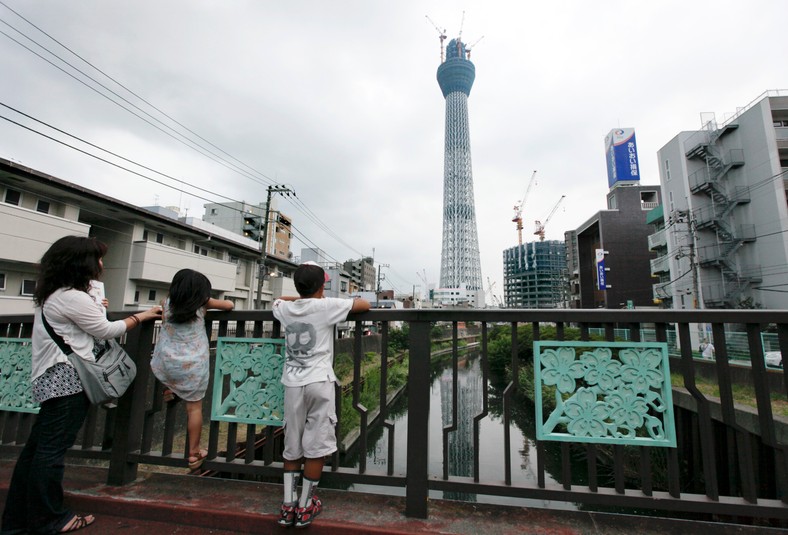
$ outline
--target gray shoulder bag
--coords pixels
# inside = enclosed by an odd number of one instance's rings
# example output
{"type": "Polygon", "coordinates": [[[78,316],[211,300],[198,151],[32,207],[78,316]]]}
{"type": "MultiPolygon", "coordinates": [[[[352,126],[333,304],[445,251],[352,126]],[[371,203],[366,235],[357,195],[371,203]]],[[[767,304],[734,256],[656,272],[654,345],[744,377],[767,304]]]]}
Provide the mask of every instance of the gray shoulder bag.
{"type": "Polygon", "coordinates": [[[41,313],[43,325],[50,336],[67,357],[79,376],[84,391],[92,404],[101,404],[120,397],[126,392],[136,375],[136,365],[129,355],[115,339],[108,340],[108,348],[94,361],[89,361],[76,354],[60,335],[56,333],[44,316],[42,305],[41,313]]]}

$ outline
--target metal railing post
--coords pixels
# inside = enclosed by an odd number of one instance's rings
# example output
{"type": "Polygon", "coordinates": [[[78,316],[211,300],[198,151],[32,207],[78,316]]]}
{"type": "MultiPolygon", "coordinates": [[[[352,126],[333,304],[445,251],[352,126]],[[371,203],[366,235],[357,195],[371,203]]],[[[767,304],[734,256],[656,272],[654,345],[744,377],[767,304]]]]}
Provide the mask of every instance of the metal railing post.
{"type": "Polygon", "coordinates": [[[408,430],[405,516],[420,518],[428,518],[428,435],[430,380],[430,323],[426,321],[414,321],[409,324],[408,412],[408,430]]]}
{"type": "Polygon", "coordinates": [[[116,408],[114,432],[110,461],[106,484],[120,486],[130,483],[136,479],[138,463],[129,461],[129,454],[133,451],[139,449],[139,441],[141,437],[148,381],[150,374],[150,358],[153,346],[154,322],[145,322],[127,334],[125,348],[128,353],[132,356],[137,366],[137,375],[128,390],[120,399],[116,408]]]}

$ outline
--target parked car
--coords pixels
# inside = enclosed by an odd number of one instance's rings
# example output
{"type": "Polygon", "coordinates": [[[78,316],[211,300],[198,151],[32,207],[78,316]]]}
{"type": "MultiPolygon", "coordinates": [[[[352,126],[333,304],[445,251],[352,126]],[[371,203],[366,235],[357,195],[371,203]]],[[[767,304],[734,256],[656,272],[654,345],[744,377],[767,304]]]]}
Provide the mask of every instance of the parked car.
{"type": "Polygon", "coordinates": [[[783,366],[782,356],[780,351],[770,351],[765,353],[764,357],[766,365],[772,367],[778,367],[782,368],[783,366]]]}

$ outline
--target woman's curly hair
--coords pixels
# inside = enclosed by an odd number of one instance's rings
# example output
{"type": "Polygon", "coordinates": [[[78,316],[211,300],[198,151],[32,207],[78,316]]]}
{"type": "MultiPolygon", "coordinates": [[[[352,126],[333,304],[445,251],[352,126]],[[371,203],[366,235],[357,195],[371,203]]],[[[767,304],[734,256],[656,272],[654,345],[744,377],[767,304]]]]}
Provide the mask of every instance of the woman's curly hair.
{"type": "Polygon", "coordinates": [[[61,288],[71,288],[88,292],[91,280],[100,278],[102,270],[99,260],[107,253],[107,245],[93,237],[66,236],[56,241],[44,254],[39,265],[39,274],[34,295],[34,303],[40,307],[52,293],[61,288]]]}

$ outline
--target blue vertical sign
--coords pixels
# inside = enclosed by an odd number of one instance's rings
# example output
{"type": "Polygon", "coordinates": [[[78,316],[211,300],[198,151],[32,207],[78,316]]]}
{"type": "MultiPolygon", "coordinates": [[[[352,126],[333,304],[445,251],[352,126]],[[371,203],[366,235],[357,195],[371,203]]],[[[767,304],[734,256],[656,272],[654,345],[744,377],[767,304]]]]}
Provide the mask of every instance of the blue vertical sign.
{"type": "Polygon", "coordinates": [[[605,139],[606,155],[609,187],[613,187],[617,182],[626,181],[639,181],[640,179],[635,133],[634,128],[612,129],[605,139]]]}
{"type": "Polygon", "coordinates": [[[605,259],[605,251],[602,249],[595,249],[595,258],[597,275],[598,287],[597,285],[598,290],[606,290],[607,288],[606,280],[605,259]]]}

